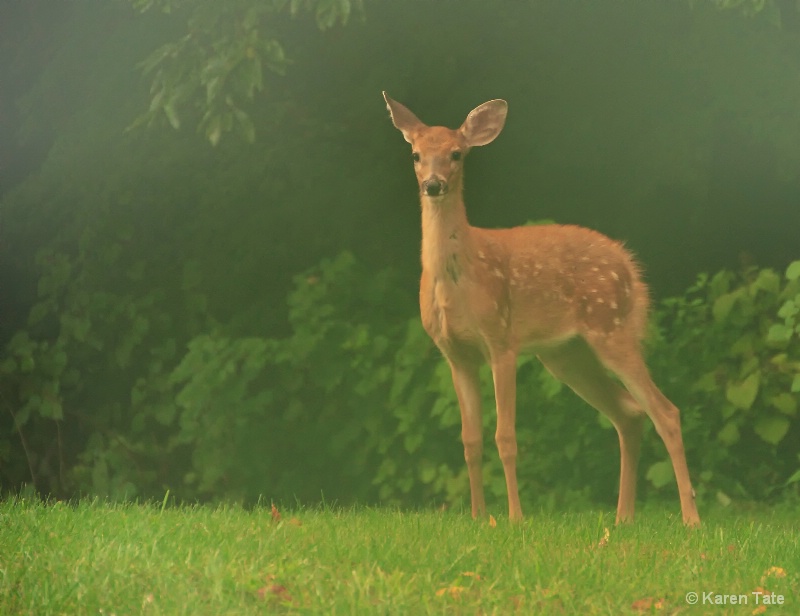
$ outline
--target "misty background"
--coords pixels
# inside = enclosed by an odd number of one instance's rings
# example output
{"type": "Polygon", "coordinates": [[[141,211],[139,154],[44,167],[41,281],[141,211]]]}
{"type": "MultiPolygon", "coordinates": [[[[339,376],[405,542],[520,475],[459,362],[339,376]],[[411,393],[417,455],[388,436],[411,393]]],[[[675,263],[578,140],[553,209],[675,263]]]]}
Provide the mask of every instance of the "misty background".
{"type": "MultiPolygon", "coordinates": [[[[703,273],[759,267],[782,271],[800,255],[800,31],[795,3],[777,1],[719,11],[714,2],[372,1],[347,3],[312,0],[294,15],[278,2],[253,25],[226,35],[222,18],[200,16],[210,2],[161,3],[142,13],[143,2],[29,0],[4,2],[0,10],[0,326],[1,361],[0,480],[5,491],[32,484],[40,493],[151,496],[167,488],[187,498],[320,497],[416,503],[432,497],[454,503],[466,493],[454,401],[435,406],[447,388],[436,349],[416,331],[420,228],[418,197],[408,147],[391,124],[380,93],[383,89],[429,124],[457,127],[474,106],[497,97],[509,101],[508,122],[496,142],[472,152],[466,165],[466,205],[472,225],[502,228],[545,219],[588,226],[626,242],[642,264],[655,299],[679,296],[703,273]],[[154,99],[154,74],[141,68],[150,53],[193,32],[201,42],[194,54],[237,44],[236,33],[253,31],[279,42],[286,59],[264,55],[260,73],[232,86],[222,110],[235,109],[233,124],[214,129],[209,85],[186,96],[171,110],[154,99]],[[392,458],[419,467],[408,475],[390,467],[392,458]],[[424,438],[407,426],[434,421],[424,438]]],[[[599,500],[616,479],[616,436],[581,409],[590,432],[554,445],[568,461],[592,443],[597,454],[566,474],[597,486],[582,496],[599,500]]],[[[168,75],[191,81],[197,57],[176,54],[168,75]]],[[[793,450],[771,442],[787,473],[797,466],[793,450]]],[[[558,477],[527,476],[538,492],[556,489],[558,477]]],[[[230,6],[234,21],[258,2],[240,0],[230,6]]],[[[796,414],[785,414],[787,440],[798,433],[796,414]]],[[[690,467],[702,473],[699,453],[689,451],[690,467]]],[[[664,458],[653,444],[644,465],[664,458]]],[[[544,475],[566,466],[557,456],[544,475]]],[[[523,366],[519,379],[540,379],[523,366]]]]}

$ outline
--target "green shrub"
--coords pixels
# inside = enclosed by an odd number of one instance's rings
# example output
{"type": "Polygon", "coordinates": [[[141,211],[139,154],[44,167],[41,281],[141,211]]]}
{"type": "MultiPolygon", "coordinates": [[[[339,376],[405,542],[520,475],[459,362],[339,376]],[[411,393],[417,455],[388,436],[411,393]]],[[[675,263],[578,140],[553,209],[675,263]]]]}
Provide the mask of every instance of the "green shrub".
{"type": "MultiPolygon", "coordinates": [[[[288,298],[290,333],[278,338],[239,335],[208,317],[189,265],[183,277],[190,281],[170,293],[146,284],[146,264],[115,262],[127,273],[125,285],[106,280],[81,248],[76,255],[40,253],[39,302],[31,308],[27,328],[12,337],[0,366],[4,390],[15,394],[14,427],[25,436],[29,470],[39,475],[38,489],[96,493],[114,498],[155,497],[167,489],[181,499],[235,498],[316,501],[320,498],[415,505],[465,503],[469,488],[460,440],[460,416],[447,365],[422,328],[409,294],[390,270],[374,274],[345,252],[296,277],[288,298]],[[62,440],[74,455],[65,461],[61,453],[62,440]]],[[[648,357],[655,381],[682,410],[684,439],[699,498],[775,499],[796,491],[800,482],[800,425],[797,408],[800,374],[800,262],[795,262],[782,277],[769,269],[701,276],[685,296],[664,300],[655,310],[648,357]]],[[[534,357],[522,357],[518,369],[518,470],[521,494],[526,507],[561,508],[616,501],[619,456],[617,438],[611,424],[548,374],[534,357]]],[[[662,443],[650,427],[643,446],[642,496],[675,499],[674,479],[662,443]]],[[[482,369],[487,497],[492,507],[505,506],[505,482],[493,441],[495,418],[490,372],[482,369]]],[[[116,259],[113,236],[104,242],[110,259],[116,259]]]]}

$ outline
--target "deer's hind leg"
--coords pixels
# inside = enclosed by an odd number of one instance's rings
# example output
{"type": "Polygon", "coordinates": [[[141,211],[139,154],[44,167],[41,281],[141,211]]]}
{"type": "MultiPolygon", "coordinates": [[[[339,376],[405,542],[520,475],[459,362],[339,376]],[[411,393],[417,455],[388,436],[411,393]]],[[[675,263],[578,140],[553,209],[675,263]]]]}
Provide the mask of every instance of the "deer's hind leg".
{"type": "Polygon", "coordinates": [[[652,420],[657,432],[663,441],[671,460],[678,487],[684,524],[691,526],[699,525],[700,519],[697,510],[683,443],[679,410],[660,390],[653,382],[638,346],[638,342],[634,342],[627,338],[616,338],[612,336],[593,345],[601,362],[617,376],[636,401],[652,420]]]}
{"type": "Polygon", "coordinates": [[[637,475],[645,415],[641,405],[611,376],[592,350],[582,338],[575,338],[561,346],[539,352],[538,357],[550,372],[589,404],[609,418],[618,433],[620,448],[620,485],[616,519],[617,523],[633,520],[634,515],[637,475]]]}

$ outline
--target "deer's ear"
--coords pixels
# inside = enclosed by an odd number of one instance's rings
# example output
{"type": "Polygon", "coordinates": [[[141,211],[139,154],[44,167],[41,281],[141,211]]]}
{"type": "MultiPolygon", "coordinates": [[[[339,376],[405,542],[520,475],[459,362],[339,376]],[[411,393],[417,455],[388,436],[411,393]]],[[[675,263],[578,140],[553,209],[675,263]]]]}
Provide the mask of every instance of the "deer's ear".
{"type": "Polygon", "coordinates": [[[470,112],[463,124],[459,130],[465,138],[469,146],[481,146],[492,142],[502,130],[506,119],[508,106],[505,100],[495,99],[482,104],[470,112]]]}
{"type": "Polygon", "coordinates": [[[425,126],[409,109],[400,103],[390,98],[384,90],[383,95],[386,102],[392,122],[397,129],[401,131],[406,141],[412,144],[412,135],[420,128],[425,126]]]}

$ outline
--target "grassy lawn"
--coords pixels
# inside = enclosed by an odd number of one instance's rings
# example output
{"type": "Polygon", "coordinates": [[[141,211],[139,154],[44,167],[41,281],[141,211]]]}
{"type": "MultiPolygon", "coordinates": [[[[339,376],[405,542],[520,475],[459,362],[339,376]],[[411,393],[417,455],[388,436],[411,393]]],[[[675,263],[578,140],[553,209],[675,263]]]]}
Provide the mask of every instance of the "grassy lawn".
{"type": "Polygon", "coordinates": [[[282,613],[295,614],[715,614],[800,614],[800,521],[792,511],[710,512],[699,530],[685,530],[677,516],[654,510],[638,516],[634,524],[614,528],[612,513],[536,514],[517,527],[504,520],[473,522],[466,513],[413,513],[374,509],[272,511],[268,508],[243,509],[233,506],[181,508],[84,502],[73,504],[10,500],[0,503],[0,614],[183,614],[204,615],[282,613]],[[760,591],[783,596],[784,606],[766,605],[760,591]],[[689,592],[699,593],[696,607],[686,603],[689,592]]]}

